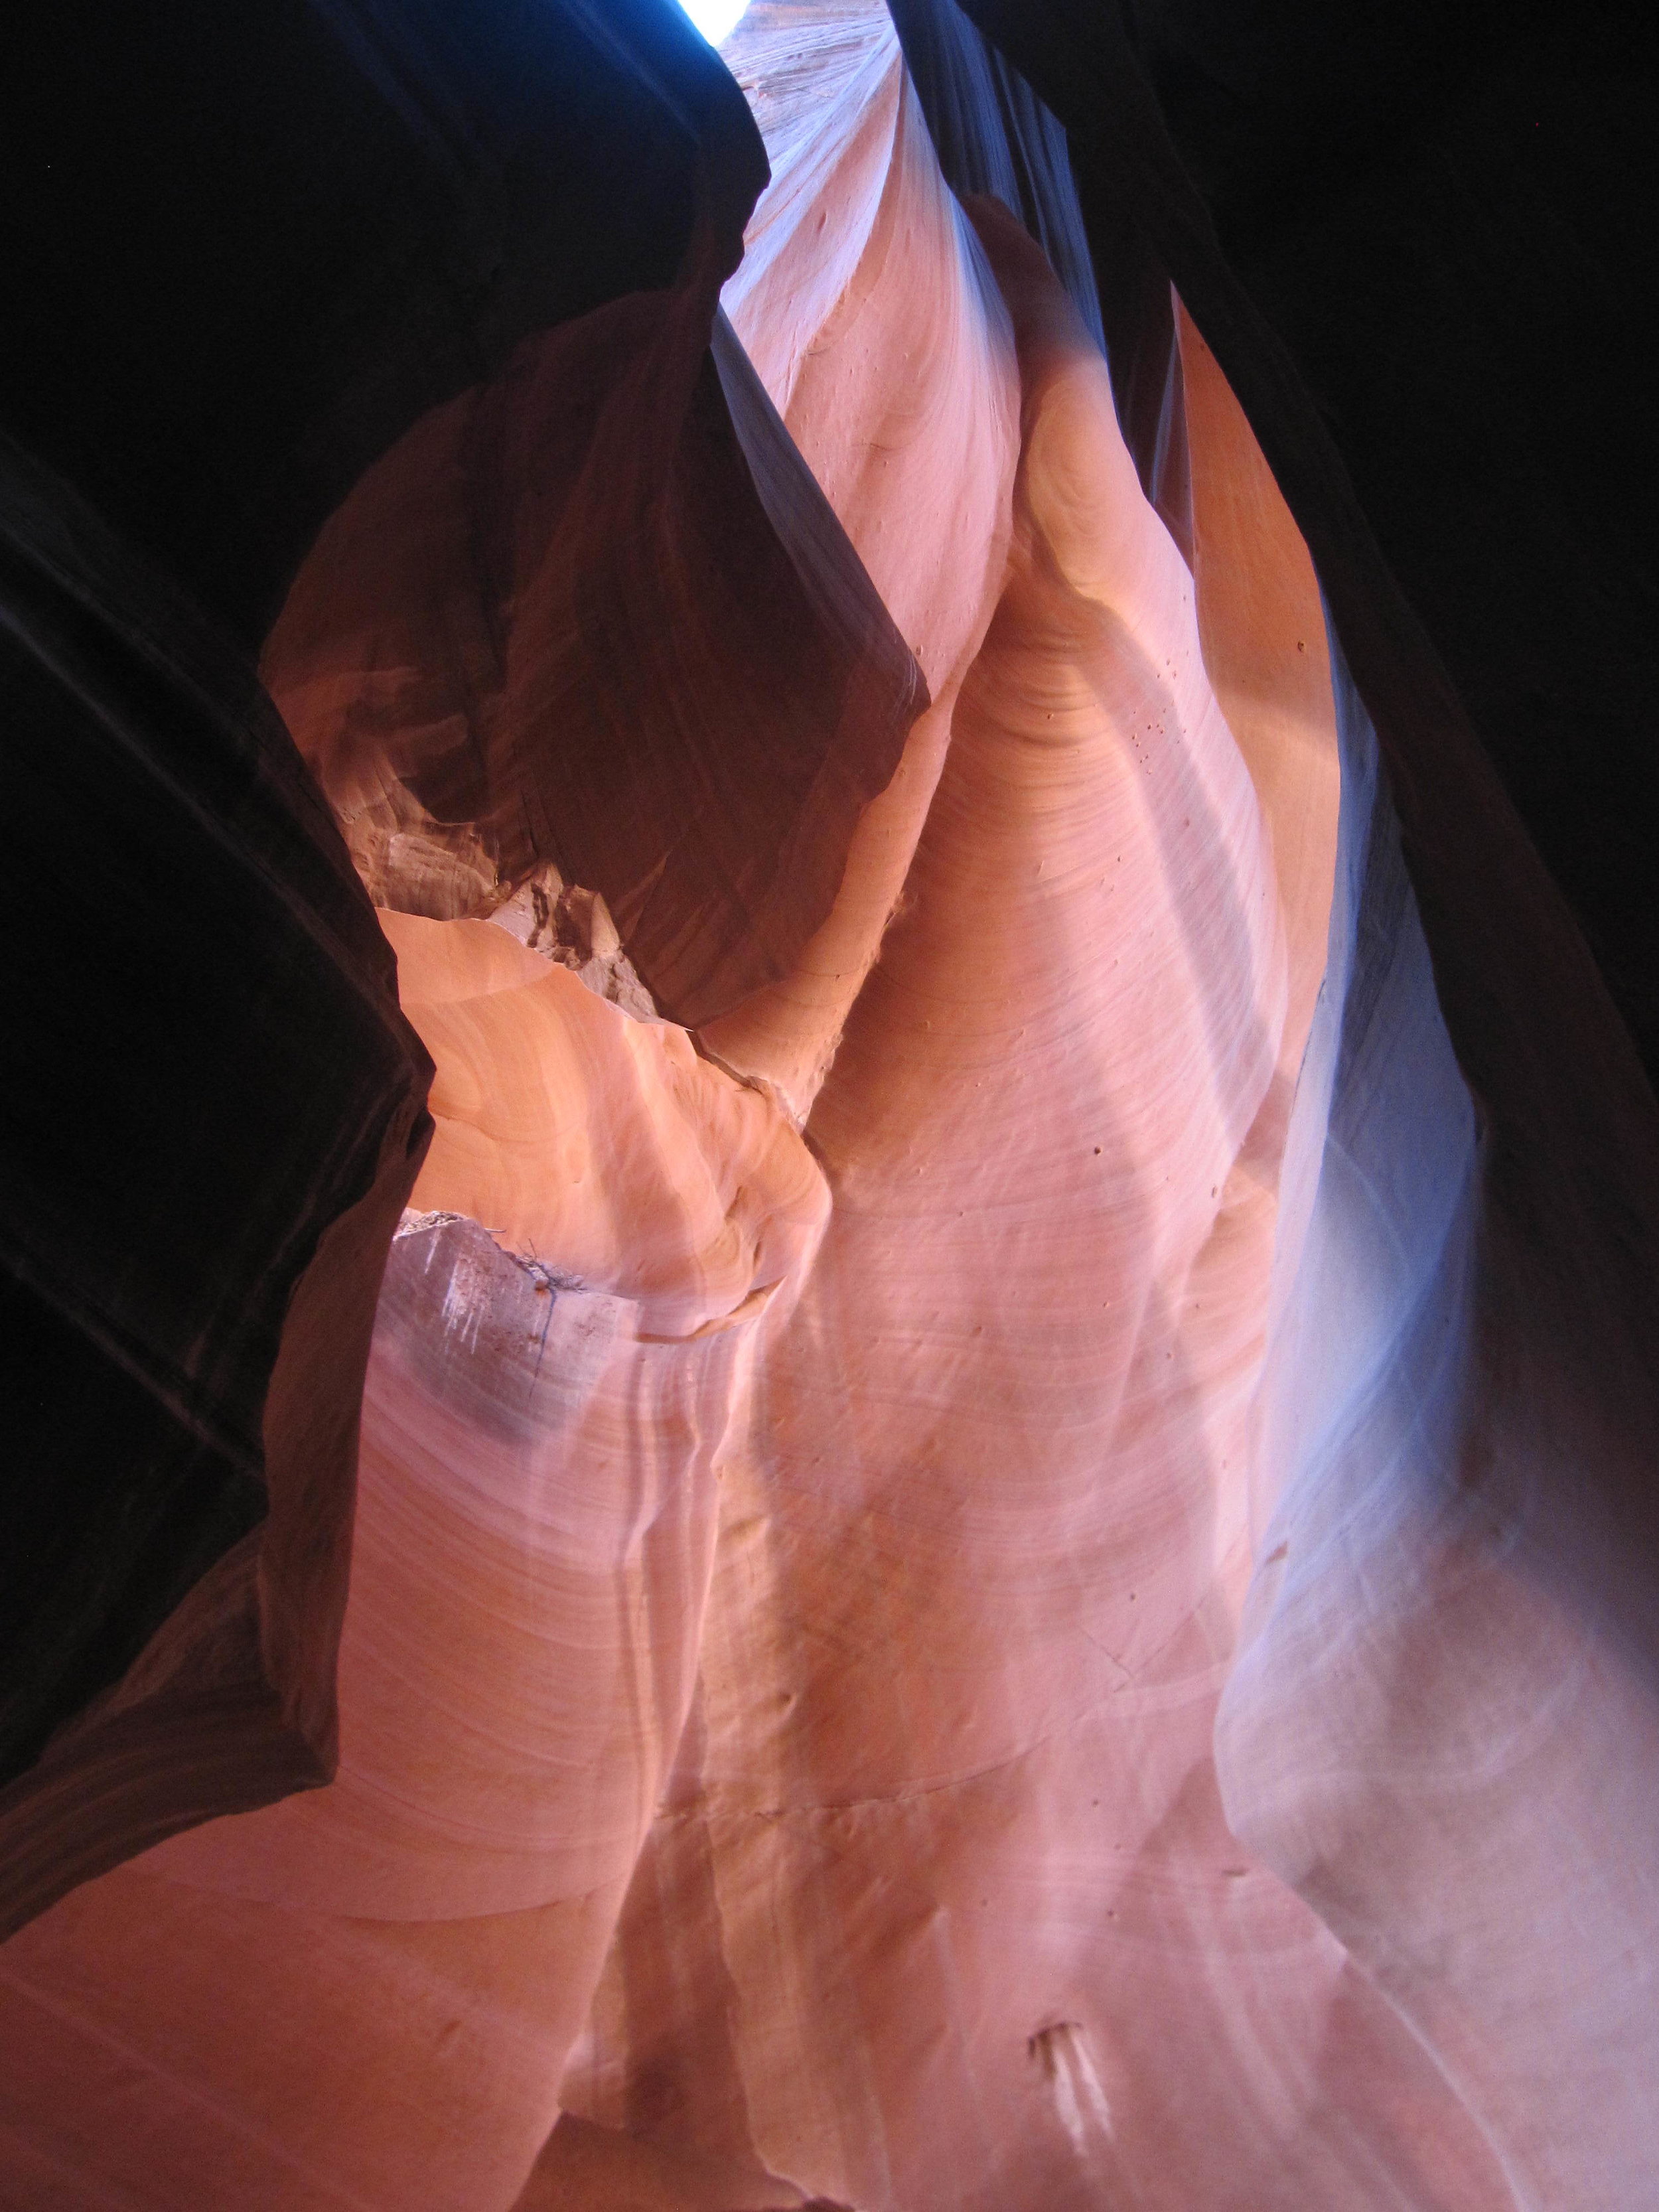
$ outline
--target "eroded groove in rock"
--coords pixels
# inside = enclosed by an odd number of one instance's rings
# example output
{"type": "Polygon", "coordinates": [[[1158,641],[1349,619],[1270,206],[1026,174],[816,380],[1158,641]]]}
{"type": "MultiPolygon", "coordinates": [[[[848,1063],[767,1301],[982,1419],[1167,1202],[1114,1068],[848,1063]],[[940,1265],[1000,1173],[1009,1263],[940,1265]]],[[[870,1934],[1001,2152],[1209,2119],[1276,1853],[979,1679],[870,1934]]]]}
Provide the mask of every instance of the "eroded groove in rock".
{"type": "Polygon", "coordinates": [[[747,232],[744,260],[725,289],[725,306],[789,438],[799,447],[925,674],[933,703],[914,727],[891,785],[866,811],[852,842],[836,906],[784,977],[703,1033],[724,1060],[775,1084],[798,1115],[808,1114],[903,886],[945,754],[957,691],[992,617],[1006,560],[1011,490],[1018,441],[1018,375],[1006,310],[971,226],[945,187],[884,9],[795,6],[765,0],[750,9],[726,52],[763,123],[775,175],[747,232]]]}
{"type": "Polygon", "coordinates": [[[802,528],[792,533],[790,494],[762,503],[708,347],[720,263],[705,238],[676,289],[635,295],[524,344],[498,380],[428,418],[366,477],[325,530],[297,580],[264,653],[265,678],[341,818],[365,881],[380,905],[440,920],[486,915],[545,863],[603,895],[654,1001],[677,1020],[708,1021],[784,970],[832,904],[859,816],[890,781],[927,690],[881,602],[842,548],[822,545],[821,498],[792,454],[802,528]]]}

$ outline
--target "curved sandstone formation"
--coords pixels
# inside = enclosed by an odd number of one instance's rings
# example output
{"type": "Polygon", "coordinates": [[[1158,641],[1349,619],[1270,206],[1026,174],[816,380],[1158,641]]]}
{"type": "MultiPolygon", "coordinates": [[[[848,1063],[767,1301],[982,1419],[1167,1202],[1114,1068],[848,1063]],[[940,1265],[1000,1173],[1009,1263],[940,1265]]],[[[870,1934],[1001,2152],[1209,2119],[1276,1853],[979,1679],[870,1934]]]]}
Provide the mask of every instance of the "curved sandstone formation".
{"type": "Polygon", "coordinates": [[[44,2204],[116,2188],[141,2203],[506,2203],[555,2121],[557,2085],[684,1721],[691,1689],[732,1413],[763,1337],[794,1296],[828,1211],[821,1173],[775,1107],[697,1058],[680,1030],[635,1020],[492,925],[389,916],[408,1012],[435,1054],[434,1143],[389,1261],[367,1385],[351,1594],[339,1659],[340,1768],[334,1784],[249,1818],[211,1823],[82,1889],[21,1934],[3,1954],[3,2041],[30,2057],[4,2091],[7,2180],[44,2204]],[[143,2092],[118,2130],[99,2123],[138,2055],[143,2092]]]}
{"type": "MultiPolygon", "coordinates": [[[[1146,325],[1164,392],[1151,452],[1115,404],[1056,125],[956,14],[867,0],[758,0],[727,50],[773,164],[735,274],[705,222],[674,277],[524,340],[495,376],[428,414],[364,476],[322,532],[268,641],[263,670],[380,908],[404,1017],[432,1061],[430,1147],[335,1226],[290,1310],[265,1421],[274,1497],[256,1616],[276,1681],[322,1680],[337,1628],[338,1771],[258,1810],[227,1806],[65,1893],[0,1949],[0,2201],[21,2206],[663,2212],[1073,2212],[1621,2207],[1643,2200],[1658,1886],[1648,1812],[1658,1751],[1640,1591],[1607,1501],[1644,1466],[1624,1396],[1588,1388],[1584,1328],[1487,1169],[1366,714],[1305,544],[1228,380],[1179,298],[1146,325]],[[341,1408],[306,1396],[404,1199],[366,1358],[350,1580],[340,1621],[341,1408]]],[[[247,1553],[198,1587],[108,1709],[141,1709],[173,1651],[246,1637],[247,1553]]]]}
{"type": "Polygon", "coordinates": [[[700,1705],[566,2097],[591,2118],[752,2153],[803,2187],[852,2204],[1148,2203],[1363,2202],[1378,2172],[1426,2203],[1503,2203],[1480,2131],[1325,1931],[1226,1832],[1208,1745],[1248,1572],[1251,1407],[1267,1305],[1280,1146],[1322,958],[1334,833],[1335,729],[1313,574],[1224,390],[1207,396],[1202,451],[1213,472],[1200,591],[1143,499],[1116,430],[1102,362],[1044,264],[999,210],[975,210],[1017,339],[1024,421],[1011,556],[996,614],[955,706],[950,750],[896,916],[808,1122],[836,1201],[823,1254],[766,1376],[762,1427],[732,1498],[705,1638],[700,1705]],[[1261,789],[1217,707],[1200,637],[1224,666],[1261,789]],[[1241,552],[1267,605],[1238,607],[1241,552]]]}
{"type": "Polygon", "coordinates": [[[758,415],[741,355],[708,347],[719,257],[704,236],[675,289],[633,295],[523,344],[498,380],[427,417],[368,473],[321,535],[266,645],[264,672],[301,750],[337,810],[366,884],[382,906],[441,920],[489,914],[544,864],[605,896],[641,974],[665,1010],[689,1022],[712,1019],[785,968],[834,899],[848,838],[864,807],[890,779],[904,736],[927,696],[911,656],[842,541],[811,477],[758,415]]]}

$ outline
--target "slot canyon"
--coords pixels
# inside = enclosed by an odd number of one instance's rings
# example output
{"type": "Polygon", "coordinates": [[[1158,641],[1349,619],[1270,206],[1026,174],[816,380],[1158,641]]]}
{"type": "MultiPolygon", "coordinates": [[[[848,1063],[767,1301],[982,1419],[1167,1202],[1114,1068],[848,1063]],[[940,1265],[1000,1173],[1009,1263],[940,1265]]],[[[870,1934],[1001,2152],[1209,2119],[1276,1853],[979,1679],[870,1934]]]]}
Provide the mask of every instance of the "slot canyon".
{"type": "Polygon", "coordinates": [[[702,34],[674,0],[179,0],[165,12],[24,0],[0,155],[12,325],[0,367],[0,636],[13,818],[0,1255],[13,1425],[0,1567],[0,2208],[27,2212],[1632,2212],[1659,2204],[1659,606],[1651,380],[1659,58],[1644,10],[1421,0],[752,0],[702,34]]]}

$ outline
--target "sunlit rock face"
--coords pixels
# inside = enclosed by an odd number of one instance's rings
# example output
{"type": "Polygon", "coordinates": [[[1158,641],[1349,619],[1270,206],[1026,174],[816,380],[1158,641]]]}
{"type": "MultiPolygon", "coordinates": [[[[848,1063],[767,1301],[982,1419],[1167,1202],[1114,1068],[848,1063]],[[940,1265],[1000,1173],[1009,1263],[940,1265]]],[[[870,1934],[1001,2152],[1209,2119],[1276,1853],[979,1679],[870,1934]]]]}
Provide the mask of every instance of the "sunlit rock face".
{"type": "MultiPolygon", "coordinates": [[[[976,204],[975,231],[938,200],[938,255],[991,276],[989,374],[1018,375],[1021,439],[994,613],[953,701],[949,746],[894,917],[807,1122],[836,1200],[822,1254],[764,1381],[752,1446],[730,1478],[696,1711],[565,2096],[590,2118],[750,2144],[773,2169],[847,2203],[1158,2203],[1363,2201],[1378,2170],[1427,2202],[1503,2202],[1474,2126],[1326,1931],[1227,1832],[1209,1747],[1249,1571],[1249,1466],[1289,1103],[1322,967],[1336,824],[1334,720],[1316,586],[1212,365],[1195,356],[1194,451],[1208,464],[1199,586],[1139,491],[1096,349],[1041,258],[1000,210],[976,204]],[[1206,649],[1234,704],[1247,752],[1219,710],[1206,649]]],[[[916,289],[872,220],[822,335],[777,353],[775,393],[820,474],[923,467],[929,416],[891,407],[892,374],[866,387],[905,427],[878,439],[850,394],[916,289]],[[801,401],[797,356],[837,404],[821,425],[801,401]]],[[[838,62],[861,28],[862,110],[890,164],[859,205],[896,202],[895,237],[927,235],[902,198],[916,111],[884,21],[823,17],[838,62]]],[[[824,250],[808,204],[787,246],[805,266],[727,293],[742,333],[766,284],[807,297],[824,250]]],[[[787,137],[772,191],[783,203],[809,162],[844,192],[851,157],[787,137]]],[[[890,553],[893,510],[847,504],[872,573],[890,553]]],[[[732,42],[737,70],[788,21],[780,8],[732,42]]],[[[809,124],[774,93],[779,136],[809,124]]],[[[788,219],[763,201],[757,235],[788,219]]]]}
{"type": "Polygon", "coordinates": [[[192,1828],[76,1889],[0,1951],[0,2197],[27,2207],[853,2208],[878,2212],[1629,2207],[1650,2179],[1653,1721],[1628,1603],[1610,1635],[1579,1601],[1607,1542],[1589,1510],[1574,1525],[1549,1470],[1629,1433],[1548,1364],[1537,1268],[1484,1209],[1479,1115],[1451,1048],[1368,716],[1328,631],[1313,564],[1229,385],[1178,301],[1152,498],[1121,428],[1085,268],[1066,281],[984,180],[1066,197],[1052,119],[938,101],[966,28],[950,17],[927,110],[875,0],[758,0],[726,52],[766,134],[773,169],[734,276],[699,233],[678,280],[526,341],[497,378],[426,416],[364,477],[321,535],[269,641],[263,672],[380,908],[404,1017],[433,1061],[432,1141],[392,1242],[368,1362],[332,1784],[192,1828]]]}

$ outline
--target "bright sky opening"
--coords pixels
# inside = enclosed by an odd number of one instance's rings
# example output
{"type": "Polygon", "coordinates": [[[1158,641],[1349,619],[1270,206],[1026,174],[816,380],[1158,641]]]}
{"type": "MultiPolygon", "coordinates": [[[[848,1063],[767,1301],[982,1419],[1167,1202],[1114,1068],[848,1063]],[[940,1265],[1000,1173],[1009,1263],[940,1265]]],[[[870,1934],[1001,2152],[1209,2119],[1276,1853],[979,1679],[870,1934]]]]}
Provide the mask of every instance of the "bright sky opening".
{"type": "Polygon", "coordinates": [[[746,10],[750,0],[680,0],[684,11],[711,46],[718,46],[732,32],[746,10]]]}

